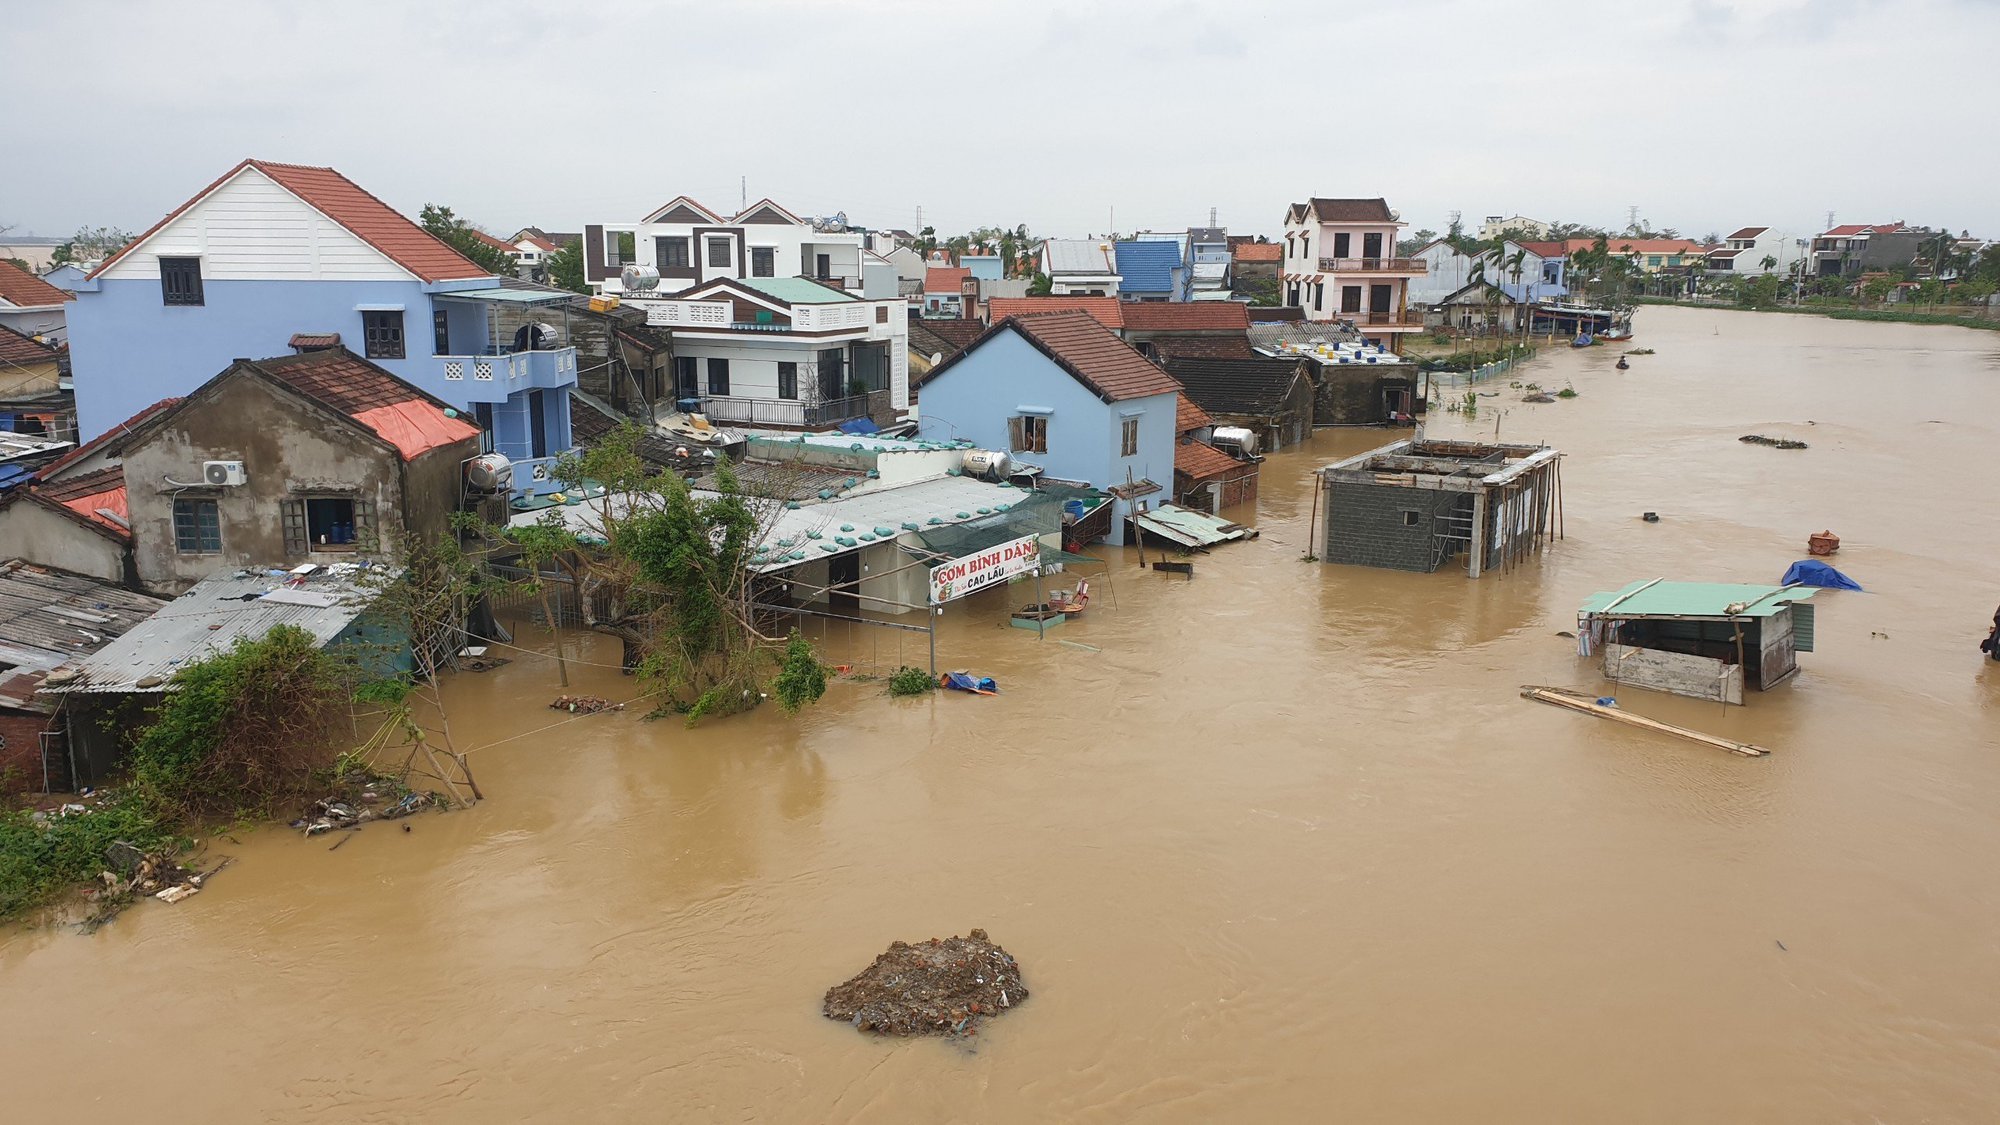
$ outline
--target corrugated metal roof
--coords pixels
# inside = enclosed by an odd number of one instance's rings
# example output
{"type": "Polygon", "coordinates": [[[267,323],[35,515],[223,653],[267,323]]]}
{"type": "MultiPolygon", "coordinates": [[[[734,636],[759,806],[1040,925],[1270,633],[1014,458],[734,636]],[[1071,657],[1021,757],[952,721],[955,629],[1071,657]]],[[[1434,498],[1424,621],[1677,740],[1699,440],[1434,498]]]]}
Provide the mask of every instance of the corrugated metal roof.
{"type": "Polygon", "coordinates": [[[780,511],[764,541],[771,559],[752,568],[761,571],[777,570],[881,543],[875,529],[885,527],[899,535],[916,533],[902,525],[913,524],[919,529],[933,529],[986,518],[1025,499],[1026,491],[964,477],[948,476],[780,511]],[[852,540],[852,546],[835,542],[837,535],[852,540]],[[853,533],[838,530],[851,524],[853,533]],[[803,551],[804,558],[788,558],[803,551]],[[860,539],[865,534],[876,538],[860,539]]]}
{"type": "Polygon", "coordinates": [[[46,569],[14,560],[0,563],[0,661],[26,673],[44,673],[92,653],[139,624],[166,602],[91,578],[46,569]]]}
{"type": "Polygon", "coordinates": [[[1155,534],[1184,546],[1206,546],[1243,537],[1249,532],[1247,528],[1207,514],[1169,504],[1162,504],[1148,512],[1136,514],[1133,518],[1148,534],[1155,534]]]}
{"type": "Polygon", "coordinates": [[[164,682],[177,671],[230,647],[238,638],[262,638],[274,625],[289,624],[304,629],[324,645],[338,635],[376,599],[377,588],[358,579],[377,570],[335,573],[324,567],[295,587],[285,585],[286,571],[233,570],[205,579],[81,663],[76,680],[45,691],[73,693],[126,693],[164,690],[164,682]],[[163,684],[140,689],[137,681],[158,676],[163,684]]]}
{"type": "Polygon", "coordinates": [[[1749,584],[1672,582],[1656,580],[1635,582],[1617,591],[1592,594],[1578,611],[1585,616],[1605,614],[1620,617],[1771,617],[1793,603],[1813,597],[1817,589],[1799,586],[1789,587],[1749,584]]]}
{"type": "Polygon", "coordinates": [[[1110,277],[1118,275],[1110,240],[1096,240],[1050,239],[1045,242],[1048,273],[1052,275],[1088,275],[1110,277]]]}
{"type": "Polygon", "coordinates": [[[1171,292],[1175,289],[1174,271],[1182,266],[1180,249],[1175,243],[1160,241],[1122,241],[1115,244],[1116,269],[1121,277],[1121,289],[1128,291],[1171,292]]]}

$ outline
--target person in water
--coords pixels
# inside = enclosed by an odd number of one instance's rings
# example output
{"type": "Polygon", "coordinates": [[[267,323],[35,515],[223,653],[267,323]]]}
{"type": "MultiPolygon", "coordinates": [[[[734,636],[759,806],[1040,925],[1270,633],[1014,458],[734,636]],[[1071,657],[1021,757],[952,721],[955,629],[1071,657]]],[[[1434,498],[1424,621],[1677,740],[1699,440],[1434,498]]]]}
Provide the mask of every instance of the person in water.
{"type": "Polygon", "coordinates": [[[1616,364],[1616,368],[1621,370],[1628,369],[1629,365],[1625,357],[1620,356],[1616,364]]]}
{"type": "Polygon", "coordinates": [[[1993,624],[1989,629],[1988,637],[1980,643],[1980,649],[1996,661],[2000,661],[2000,609],[1996,609],[1993,624]]]}

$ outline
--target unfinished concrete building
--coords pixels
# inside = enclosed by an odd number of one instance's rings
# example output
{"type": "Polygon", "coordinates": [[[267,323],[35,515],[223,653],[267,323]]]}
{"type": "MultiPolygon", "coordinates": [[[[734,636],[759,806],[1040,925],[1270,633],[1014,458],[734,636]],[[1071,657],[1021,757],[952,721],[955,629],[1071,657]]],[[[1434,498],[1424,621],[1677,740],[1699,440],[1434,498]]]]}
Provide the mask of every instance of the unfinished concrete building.
{"type": "Polygon", "coordinates": [[[1325,530],[1318,540],[1321,559],[1329,563],[1380,567],[1429,573],[1462,558],[1468,577],[1511,568],[1533,558],[1550,538],[1560,537],[1560,451],[1546,446],[1404,439],[1320,469],[1318,514],[1325,530]]]}

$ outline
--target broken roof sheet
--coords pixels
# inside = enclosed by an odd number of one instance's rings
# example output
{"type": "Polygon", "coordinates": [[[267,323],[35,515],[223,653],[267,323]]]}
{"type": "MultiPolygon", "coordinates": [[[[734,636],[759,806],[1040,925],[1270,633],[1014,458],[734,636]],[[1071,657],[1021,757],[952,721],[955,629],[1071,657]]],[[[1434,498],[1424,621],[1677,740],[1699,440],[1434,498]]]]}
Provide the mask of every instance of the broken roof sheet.
{"type": "Polygon", "coordinates": [[[1135,514],[1132,518],[1147,532],[1188,547],[1205,546],[1245,537],[1249,532],[1248,528],[1214,516],[1169,504],[1160,504],[1151,511],[1135,514]]]}

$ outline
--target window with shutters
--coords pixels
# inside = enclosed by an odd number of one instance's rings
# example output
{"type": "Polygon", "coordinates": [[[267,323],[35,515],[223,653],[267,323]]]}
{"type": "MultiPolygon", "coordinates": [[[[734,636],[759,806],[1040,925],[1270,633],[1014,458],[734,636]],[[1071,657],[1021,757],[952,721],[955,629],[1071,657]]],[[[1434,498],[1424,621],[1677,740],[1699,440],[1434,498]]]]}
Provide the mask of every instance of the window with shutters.
{"type": "Polygon", "coordinates": [[[751,277],[773,277],[775,270],[775,249],[771,247],[752,247],[750,251],[751,277]]]}
{"type": "Polygon", "coordinates": [[[729,360],[725,358],[708,358],[707,363],[707,393],[713,395],[730,395],[729,360]]]}
{"type": "Polygon", "coordinates": [[[1010,420],[1011,452],[1047,453],[1048,417],[1036,415],[1018,415],[1010,420]]]}
{"type": "Polygon", "coordinates": [[[301,557],[314,552],[349,552],[375,542],[375,529],[371,502],[352,495],[308,495],[289,498],[281,503],[281,524],[286,554],[291,557],[301,557]]]}
{"type": "Polygon", "coordinates": [[[367,358],[401,359],[405,357],[403,326],[403,312],[399,310],[387,311],[366,311],[362,313],[365,354],[367,358]]]}
{"type": "Polygon", "coordinates": [[[1121,423],[1121,457],[1135,457],[1138,453],[1139,431],[1139,417],[1124,418],[1121,423]]]}
{"type": "Polygon", "coordinates": [[[434,333],[434,355],[451,355],[449,345],[448,318],[446,312],[441,309],[434,311],[433,317],[434,333]]]}
{"type": "Polygon", "coordinates": [[[707,264],[711,267],[728,267],[731,262],[731,253],[730,238],[717,236],[705,239],[706,246],[707,264]]]}
{"type": "Polygon", "coordinates": [[[663,236],[656,238],[656,266],[662,270],[673,269],[684,269],[690,266],[689,241],[686,237],[669,237],[663,236]]]}
{"type": "Polygon", "coordinates": [[[200,259],[193,257],[161,257],[159,264],[163,303],[172,306],[200,306],[205,303],[200,268],[200,259]]]}
{"type": "Polygon", "coordinates": [[[219,553],[221,549],[218,502],[214,499],[198,498],[180,498],[173,501],[173,521],[177,554],[198,554],[219,553]]]}
{"type": "Polygon", "coordinates": [[[778,394],[781,399],[795,400],[799,397],[798,388],[798,366],[797,362],[782,361],[777,364],[778,372],[778,394]]]}

